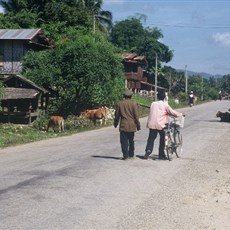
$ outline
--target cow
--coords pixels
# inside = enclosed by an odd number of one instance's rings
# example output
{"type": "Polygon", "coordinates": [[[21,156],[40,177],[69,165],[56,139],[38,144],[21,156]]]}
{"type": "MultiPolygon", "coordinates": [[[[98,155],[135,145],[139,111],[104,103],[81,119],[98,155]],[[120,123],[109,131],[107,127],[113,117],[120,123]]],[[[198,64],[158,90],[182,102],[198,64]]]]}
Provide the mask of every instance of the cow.
{"type": "Polygon", "coordinates": [[[94,124],[95,126],[97,122],[99,122],[101,126],[103,124],[107,125],[106,124],[107,119],[110,119],[111,117],[109,109],[106,107],[102,107],[97,109],[87,110],[85,111],[80,113],[80,117],[82,117],[90,119],[94,124]]]}
{"type": "Polygon", "coordinates": [[[49,120],[46,126],[45,127],[45,131],[48,132],[49,128],[52,127],[54,132],[55,131],[58,129],[59,132],[63,132],[64,130],[64,118],[61,116],[51,116],[49,119],[49,120]]]}
{"type": "Polygon", "coordinates": [[[90,110],[88,109],[80,113],[80,117],[88,118],[89,119],[93,119],[94,114],[97,110],[98,109],[94,109],[90,110]]]}
{"type": "Polygon", "coordinates": [[[101,126],[104,123],[105,126],[106,124],[108,112],[108,108],[107,107],[104,107],[97,109],[92,116],[92,119],[95,125],[98,120],[101,126]]]}
{"type": "Polygon", "coordinates": [[[219,117],[221,122],[230,122],[230,113],[228,112],[224,112],[218,111],[216,115],[216,117],[219,117]]]}

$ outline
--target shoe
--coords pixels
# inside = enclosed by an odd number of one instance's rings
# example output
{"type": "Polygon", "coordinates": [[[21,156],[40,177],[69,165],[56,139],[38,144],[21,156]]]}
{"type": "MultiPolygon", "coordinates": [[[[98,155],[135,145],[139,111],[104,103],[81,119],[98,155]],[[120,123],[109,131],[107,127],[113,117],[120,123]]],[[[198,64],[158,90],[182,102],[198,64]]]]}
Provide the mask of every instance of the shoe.
{"type": "Polygon", "coordinates": [[[129,159],[135,159],[135,156],[129,156],[129,159]]]}
{"type": "Polygon", "coordinates": [[[143,155],[143,159],[148,159],[150,154],[152,153],[146,152],[144,156],[143,155]]]}
{"type": "Polygon", "coordinates": [[[126,157],[122,157],[121,160],[128,160],[130,158],[126,157]]]}
{"type": "Polygon", "coordinates": [[[159,156],[159,159],[162,160],[167,160],[169,159],[165,156],[159,156]]]}

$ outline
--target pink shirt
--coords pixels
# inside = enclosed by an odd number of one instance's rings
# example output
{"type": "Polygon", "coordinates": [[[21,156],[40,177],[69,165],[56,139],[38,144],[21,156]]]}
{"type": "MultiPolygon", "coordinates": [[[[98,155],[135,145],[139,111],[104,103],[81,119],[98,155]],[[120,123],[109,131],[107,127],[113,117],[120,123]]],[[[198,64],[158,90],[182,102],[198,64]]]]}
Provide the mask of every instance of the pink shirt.
{"type": "Polygon", "coordinates": [[[162,130],[169,121],[169,115],[171,116],[180,117],[178,116],[183,116],[183,114],[174,110],[166,103],[162,101],[156,101],[158,102],[153,102],[151,105],[149,114],[147,122],[147,128],[153,129],[162,130]]]}

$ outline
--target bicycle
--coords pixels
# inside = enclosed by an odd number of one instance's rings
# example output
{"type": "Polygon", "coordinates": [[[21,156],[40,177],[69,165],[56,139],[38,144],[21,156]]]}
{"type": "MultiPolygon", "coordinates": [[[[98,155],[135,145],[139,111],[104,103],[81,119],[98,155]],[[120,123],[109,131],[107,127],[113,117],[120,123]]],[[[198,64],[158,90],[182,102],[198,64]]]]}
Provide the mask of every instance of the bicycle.
{"type": "Polygon", "coordinates": [[[182,152],[182,135],[180,131],[180,128],[183,127],[184,123],[184,116],[180,117],[177,118],[173,117],[172,116],[172,120],[168,123],[164,129],[165,133],[165,152],[166,150],[168,160],[171,162],[174,152],[178,159],[181,156],[182,152]]]}

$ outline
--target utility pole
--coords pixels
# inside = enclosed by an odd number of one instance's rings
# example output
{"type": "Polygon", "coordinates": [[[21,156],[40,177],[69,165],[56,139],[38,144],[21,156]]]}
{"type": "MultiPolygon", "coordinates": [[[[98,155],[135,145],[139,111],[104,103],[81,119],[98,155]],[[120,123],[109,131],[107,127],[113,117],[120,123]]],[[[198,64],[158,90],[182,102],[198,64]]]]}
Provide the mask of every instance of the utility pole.
{"type": "Polygon", "coordinates": [[[170,96],[171,92],[172,82],[171,69],[170,72],[169,75],[170,73],[169,78],[169,92],[168,92],[170,96]]]}
{"type": "Polygon", "coordinates": [[[157,73],[158,69],[157,71],[157,67],[158,59],[157,61],[158,57],[157,59],[157,54],[155,51],[155,101],[157,101],[157,73]]]}
{"type": "Polygon", "coordinates": [[[187,75],[187,65],[185,65],[185,92],[187,95],[187,80],[188,82],[187,75]]]}
{"type": "Polygon", "coordinates": [[[201,89],[201,99],[203,102],[203,76],[202,76],[201,89]]]}

